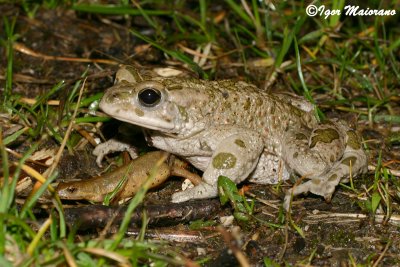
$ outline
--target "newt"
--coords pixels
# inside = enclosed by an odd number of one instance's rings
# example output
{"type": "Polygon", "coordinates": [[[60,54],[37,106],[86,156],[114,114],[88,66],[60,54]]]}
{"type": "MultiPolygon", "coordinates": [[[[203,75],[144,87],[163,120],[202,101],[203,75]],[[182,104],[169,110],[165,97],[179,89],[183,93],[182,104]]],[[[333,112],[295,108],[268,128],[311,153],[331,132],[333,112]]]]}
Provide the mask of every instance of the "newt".
{"type": "Polygon", "coordinates": [[[169,176],[177,176],[186,178],[196,185],[202,180],[197,174],[192,173],[184,168],[185,163],[168,153],[161,151],[148,152],[144,155],[132,160],[129,164],[124,165],[106,174],[78,181],[68,182],[60,182],[56,190],[61,199],[74,200],[86,200],[94,202],[103,202],[106,195],[114,191],[122,179],[126,179],[117,195],[117,199],[124,199],[134,196],[149,177],[151,171],[158,161],[164,157],[168,157],[157,170],[150,188],[153,188],[163,183],[169,176]]]}

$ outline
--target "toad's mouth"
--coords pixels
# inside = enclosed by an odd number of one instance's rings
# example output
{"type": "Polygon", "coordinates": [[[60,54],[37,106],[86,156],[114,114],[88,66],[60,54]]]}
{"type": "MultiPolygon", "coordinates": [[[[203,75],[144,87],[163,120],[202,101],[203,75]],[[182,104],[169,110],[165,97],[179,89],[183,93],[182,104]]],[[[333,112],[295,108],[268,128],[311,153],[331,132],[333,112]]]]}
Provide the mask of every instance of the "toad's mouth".
{"type": "Polygon", "coordinates": [[[105,111],[105,113],[114,118],[121,121],[127,122],[127,123],[136,125],[144,128],[162,132],[164,133],[175,134],[176,132],[176,128],[175,123],[166,121],[165,120],[161,120],[157,118],[145,117],[141,117],[134,114],[120,114],[117,112],[111,112],[105,111]]]}

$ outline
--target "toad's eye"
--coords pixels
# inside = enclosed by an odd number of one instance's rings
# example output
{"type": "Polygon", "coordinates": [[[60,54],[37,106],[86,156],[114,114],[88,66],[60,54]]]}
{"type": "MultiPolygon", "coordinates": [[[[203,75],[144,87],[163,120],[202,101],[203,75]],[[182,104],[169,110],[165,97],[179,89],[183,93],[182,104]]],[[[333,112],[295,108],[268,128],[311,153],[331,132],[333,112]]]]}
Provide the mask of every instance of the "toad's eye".
{"type": "Polygon", "coordinates": [[[159,103],[161,99],[161,93],[159,90],[152,88],[146,88],[142,90],[141,90],[138,95],[139,101],[143,106],[149,107],[153,107],[159,103]]]}

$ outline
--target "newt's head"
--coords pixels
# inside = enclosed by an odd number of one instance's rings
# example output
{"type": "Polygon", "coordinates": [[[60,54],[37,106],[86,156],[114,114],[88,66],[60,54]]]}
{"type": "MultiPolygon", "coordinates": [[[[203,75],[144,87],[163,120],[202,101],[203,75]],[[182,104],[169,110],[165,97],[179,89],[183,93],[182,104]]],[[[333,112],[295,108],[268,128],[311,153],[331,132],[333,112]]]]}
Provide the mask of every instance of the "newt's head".
{"type": "Polygon", "coordinates": [[[56,190],[58,194],[61,199],[72,200],[87,200],[95,202],[102,202],[104,198],[104,194],[96,194],[94,189],[92,188],[87,188],[90,190],[88,190],[79,182],[69,182],[65,183],[61,182],[62,183],[59,183],[56,190]]]}

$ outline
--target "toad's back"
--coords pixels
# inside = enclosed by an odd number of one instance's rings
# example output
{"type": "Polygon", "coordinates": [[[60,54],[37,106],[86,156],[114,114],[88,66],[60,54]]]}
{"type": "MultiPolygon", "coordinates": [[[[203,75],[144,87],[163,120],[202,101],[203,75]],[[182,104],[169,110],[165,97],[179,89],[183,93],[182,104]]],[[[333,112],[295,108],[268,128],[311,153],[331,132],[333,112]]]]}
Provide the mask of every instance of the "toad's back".
{"type": "MultiPolygon", "coordinates": [[[[249,128],[259,133],[265,140],[266,149],[271,151],[280,146],[284,132],[291,128],[312,128],[317,124],[312,105],[302,98],[287,94],[271,94],[262,91],[255,86],[244,82],[237,82],[229,80],[215,81],[205,81],[193,79],[186,80],[164,79],[162,82],[169,91],[175,102],[179,104],[181,111],[185,116],[186,121],[195,121],[203,127],[214,127],[218,125],[234,125],[238,127],[249,128]]],[[[188,124],[192,127],[191,123],[188,124]]]]}

